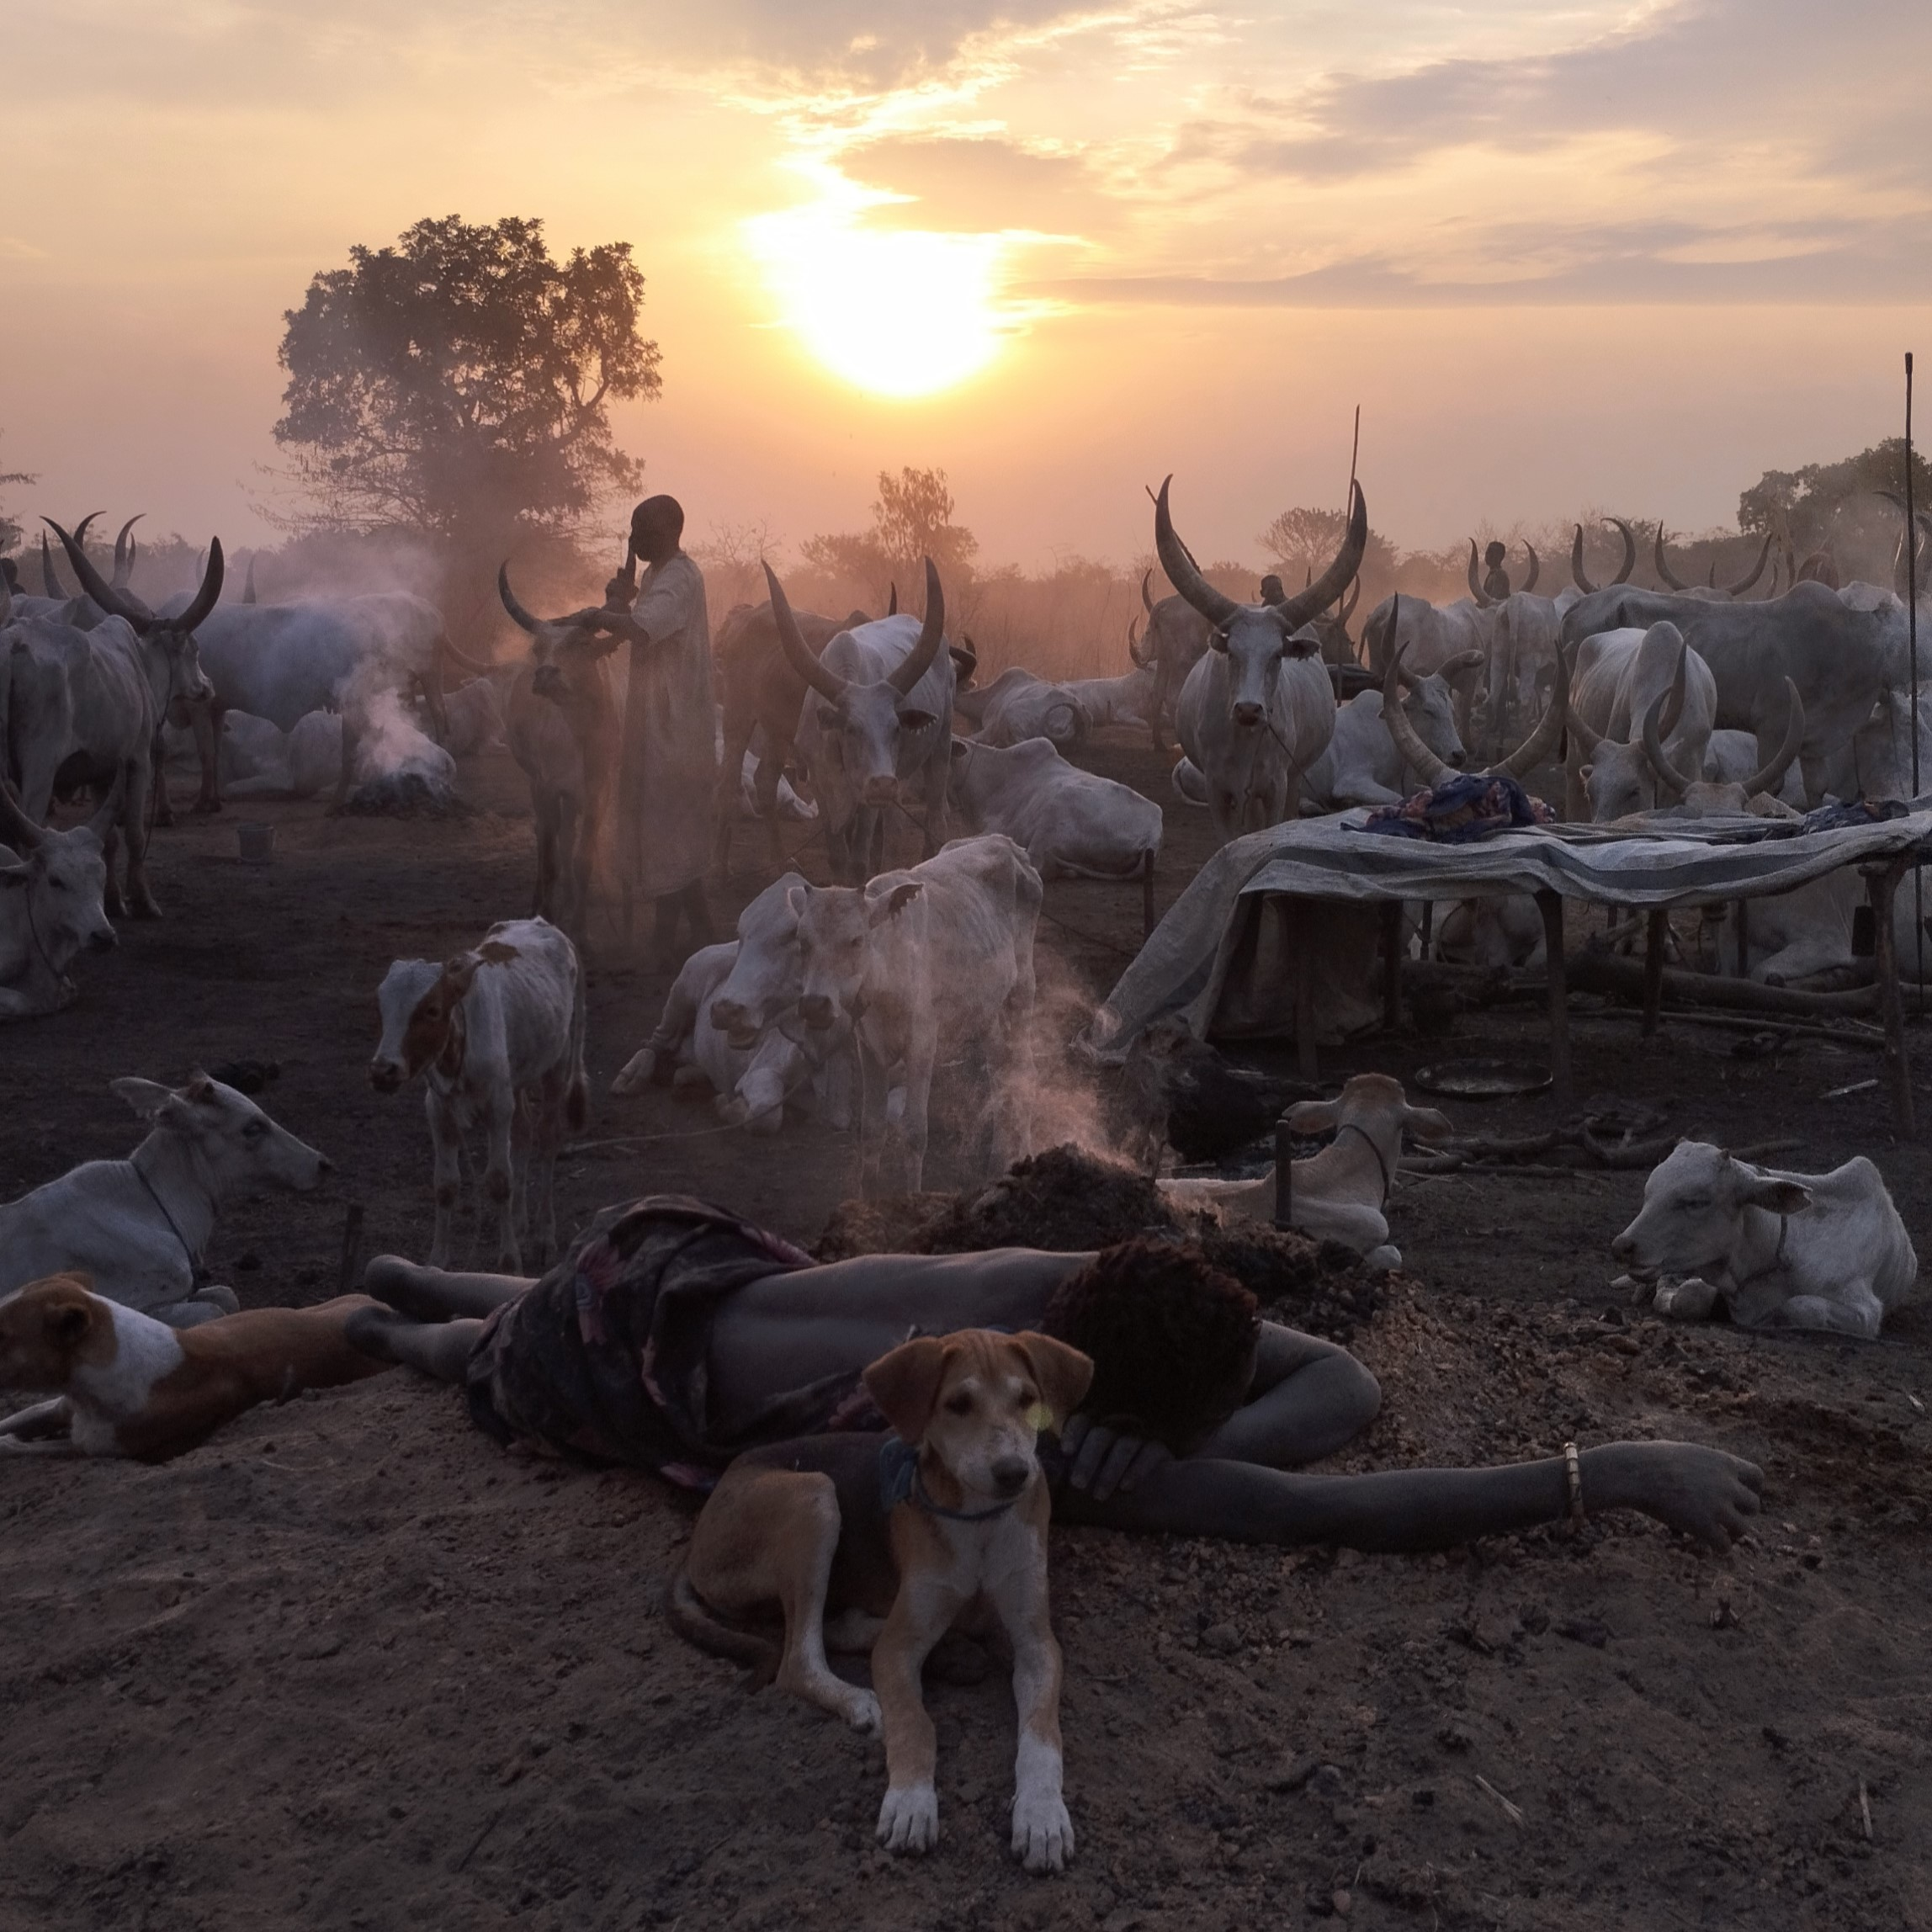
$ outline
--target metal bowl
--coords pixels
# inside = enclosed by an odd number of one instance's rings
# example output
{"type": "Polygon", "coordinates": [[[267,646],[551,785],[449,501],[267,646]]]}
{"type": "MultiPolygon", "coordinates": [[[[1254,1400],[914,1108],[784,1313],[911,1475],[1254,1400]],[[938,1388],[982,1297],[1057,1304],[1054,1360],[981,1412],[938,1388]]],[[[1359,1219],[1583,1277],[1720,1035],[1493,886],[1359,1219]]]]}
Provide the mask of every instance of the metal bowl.
{"type": "Polygon", "coordinates": [[[1549,1091],[1554,1082],[1549,1068],[1531,1063],[1489,1059],[1472,1059],[1442,1063],[1416,1070],[1413,1083],[1425,1092],[1446,1097],[1469,1100],[1488,1100],[1529,1096],[1549,1091]]]}

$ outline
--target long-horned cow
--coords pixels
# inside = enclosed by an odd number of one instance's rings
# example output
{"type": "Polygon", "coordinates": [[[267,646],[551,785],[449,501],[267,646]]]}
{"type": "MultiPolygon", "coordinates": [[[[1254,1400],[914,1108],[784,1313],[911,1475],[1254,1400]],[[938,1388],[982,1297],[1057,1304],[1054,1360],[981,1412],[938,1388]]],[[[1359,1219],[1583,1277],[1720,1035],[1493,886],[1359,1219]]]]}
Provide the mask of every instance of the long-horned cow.
{"type": "Polygon", "coordinates": [[[1641,720],[1660,696],[1669,694],[1658,726],[1672,767],[1678,772],[1702,772],[1712,728],[1716,683],[1707,666],[1687,646],[1675,625],[1662,622],[1644,631],[1627,629],[1585,639],[1576,656],[1570,691],[1565,816],[1603,823],[1657,806],[1657,775],[1640,739],[1641,720]]]}
{"type": "Polygon", "coordinates": [[[943,841],[957,672],[944,645],[945,603],[937,570],[926,559],[926,603],[924,620],[900,613],[838,634],[815,658],[801,636],[782,586],[767,564],[765,571],[779,638],[788,661],[808,687],[797,741],[808,766],[835,878],[859,884],[881,861],[887,810],[915,783],[924,791],[923,853],[930,858],[943,841]]]}
{"type": "Polygon", "coordinates": [[[1224,840],[1280,822],[1296,809],[1304,775],[1330,740],[1337,707],[1316,637],[1303,631],[1310,618],[1340,597],[1358,571],[1368,534],[1365,496],[1356,485],[1342,548],[1319,581],[1278,604],[1242,605],[1216,589],[1201,573],[1174,528],[1168,504],[1170,477],[1164,481],[1155,507],[1155,543],[1160,562],[1179,592],[1210,626],[1210,649],[1189,673],[1176,709],[1176,731],[1189,761],[1202,773],[1216,831],[1224,840]]]}

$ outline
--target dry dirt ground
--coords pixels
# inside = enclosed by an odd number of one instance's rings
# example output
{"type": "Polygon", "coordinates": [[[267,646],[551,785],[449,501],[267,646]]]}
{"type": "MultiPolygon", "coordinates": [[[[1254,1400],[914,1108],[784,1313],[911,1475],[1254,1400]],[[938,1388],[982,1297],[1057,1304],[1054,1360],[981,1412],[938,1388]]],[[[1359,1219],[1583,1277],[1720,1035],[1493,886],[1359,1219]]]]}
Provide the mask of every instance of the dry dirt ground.
{"type": "MultiPolygon", "coordinates": [[[[1404,1185],[1393,1214],[1411,1270],[1354,1338],[1385,1388],[1383,1415],[1341,1467],[1492,1461],[1620,1436],[1690,1436],[1755,1457],[1766,1469],[1768,1510],[1747,1546],[1715,1559],[1632,1517],[1409,1559],[1056,1533],[1053,1557],[1077,1862],[1059,1881],[1029,1881],[1005,1856],[1013,1714],[999,1672],[973,1689],[935,1685],[944,1842],[931,1860],[900,1865],[873,1849],[879,1747],[681,1645],[656,1610],[690,1512],[651,1478],[565,1471],[507,1456],[470,1427],[451,1393],[396,1376],[260,1411],[172,1466],[0,1464],[0,1928],[34,1929],[815,1927],[1248,1928],[1339,1918],[1372,1927],[1932,1926],[1932,1671],[1927,1655],[1932,1318],[1908,1310],[1877,1344],[1754,1339],[1609,1314],[1607,1239],[1634,1209],[1640,1175],[1446,1177],[1404,1185]]],[[[137,1138],[105,1081],[248,1057],[281,1063],[266,1104],[340,1165],[326,1192],[240,1204],[218,1232],[213,1262],[254,1303],[332,1292],[346,1204],[365,1206],[369,1245],[422,1250],[428,1218],[428,1152],[418,1102],[369,1090],[375,982],[393,955],[441,955],[526,904],[531,836],[514,773],[499,756],[465,773],[480,815],[460,823],[327,819],[315,804],[252,808],[281,832],[275,865],[241,867],[229,815],[159,835],[155,872],[167,921],[130,926],[66,1015],[9,1030],[0,1082],[0,1185],[8,1195],[137,1138]]],[[[594,1117],[559,1187],[565,1218],[647,1188],[694,1189],[809,1242],[848,1189],[850,1144],[809,1129],[750,1142],[663,1092],[613,1103],[607,1082],[655,1020],[665,978],[606,960],[592,989],[594,1117]]],[[[1817,1043],[1747,1060],[1733,1037],[1677,1022],[1648,1046],[1620,1019],[1578,1022],[1579,1087],[1669,1107],[1671,1124],[1742,1143],[1802,1134],[1806,1165],[1871,1154],[1924,1250],[1932,1237],[1926,1156],[1894,1143],[1877,1093],[1820,1097],[1876,1070],[1869,1056],[1817,1043]]],[[[1138,934],[1134,896],[1083,884],[1051,888],[1047,939],[1067,1004],[1108,984],[1138,934]]],[[[1445,1048],[1399,1038],[1327,1056],[1324,1077],[1372,1064],[1404,1074],[1445,1048]]],[[[1456,1052],[1536,1048],[1533,1015],[1463,1022],[1456,1052]]],[[[1461,1127],[1533,1130],[1547,1117],[1533,1105],[1449,1108],[1461,1127]]],[[[1165,900],[1204,847],[1197,815],[1175,822],[1165,900]]],[[[1123,740],[1098,761],[1163,796],[1160,764],[1123,740]]]]}

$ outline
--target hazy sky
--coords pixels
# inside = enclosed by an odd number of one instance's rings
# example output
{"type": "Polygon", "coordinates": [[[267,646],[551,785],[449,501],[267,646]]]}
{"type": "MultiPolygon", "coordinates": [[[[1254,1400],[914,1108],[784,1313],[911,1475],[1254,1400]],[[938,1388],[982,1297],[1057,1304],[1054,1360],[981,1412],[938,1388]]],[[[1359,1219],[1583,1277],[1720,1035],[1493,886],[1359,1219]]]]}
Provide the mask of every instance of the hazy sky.
{"type": "Polygon", "coordinates": [[[9,13],[6,202],[0,210],[0,467],[41,474],[14,507],[148,512],[157,527],[252,542],[280,390],[276,342],[310,274],[430,214],[540,215],[555,247],[627,238],[649,280],[647,326],[663,349],[664,399],[622,414],[623,439],[686,504],[693,528],[766,518],[783,539],[862,524],[880,466],[941,463],[988,555],[1037,564],[1065,550],[1125,559],[1149,545],[1145,483],[1173,470],[1177,519],[1197,551],[1243,556],[1279,507],[1341,500],[1353,406],[1363,406],[1361,471],[1375,523],[1405,545],[1601,507],[1695,528],[1733,518],[1738,491],[1765,469],[1839,456],[1897,430],[1903,348],[1932,352],[1932,8],[1918,0],[1254,4],[951,0],[66,0],[9,13]]]}

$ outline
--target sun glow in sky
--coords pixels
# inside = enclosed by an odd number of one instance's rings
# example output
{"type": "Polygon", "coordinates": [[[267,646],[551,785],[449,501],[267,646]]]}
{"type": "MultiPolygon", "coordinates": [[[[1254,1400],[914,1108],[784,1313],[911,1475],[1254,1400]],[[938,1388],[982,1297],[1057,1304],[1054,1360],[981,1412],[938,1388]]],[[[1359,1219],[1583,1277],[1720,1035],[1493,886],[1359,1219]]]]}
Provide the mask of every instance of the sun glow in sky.
{"type": "Polygon", "coordinates": [[[1556,520],[1607,507],[1696,529],[1728,518],[1760,471],[1836,458],[1898,432],[1900,351],[1932,354],[1932,147],[1922,139],[1932,7],[1892,0],[64,0],[9,15],[9,179],[0,244],[0,465],[40,479],[0,492],[9,515],[149,512],[150,527],[242,544],[273,537],[282,314],[357,244],[381,247],[423,215],[540,216],[555,250],[628,240],[648,281],[645,326],[662,348],[663,398],[615,411],[618,439],[685,502],[693,529],[762,522],[782,546],[864,524],[881,469],[941,464],[989,563],[1143,555],[1151,535],[1143,483],[1174,471],[1196,549],[1238,559],[1282,507],[1340,502],[1351,406],[1362,404],[1361,476],[1377,528],[1402,545],[1463,542],[1473,523],[1556,520]]]}

